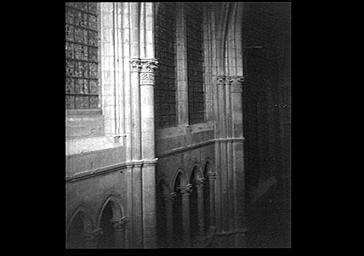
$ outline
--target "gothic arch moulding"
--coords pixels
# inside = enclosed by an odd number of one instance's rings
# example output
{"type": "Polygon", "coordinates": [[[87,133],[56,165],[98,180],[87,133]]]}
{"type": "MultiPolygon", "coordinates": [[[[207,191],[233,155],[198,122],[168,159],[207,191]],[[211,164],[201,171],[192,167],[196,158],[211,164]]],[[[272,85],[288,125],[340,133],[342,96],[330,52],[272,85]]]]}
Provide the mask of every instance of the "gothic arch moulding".
{"type": "Polygon", "coordinates": [[[66,233],[68,237],[69,231],[73,223],[73,221],[78,214],[81,214],[84,228],[84,231],[86,231],[90,232],[94,229],[95,225],[94,226],[95,222],[93,218],[94,215],[92,209],[84,203],[82,203],[78,205],[75,210],[72,211],[72,215],[68,218],[68,220],[66,228],[66,233]]]}
{"type": "Polygon", "coordinates": [[[216,14],[217,19],[216,23],[217,29],[217,44],[219,45],[218,60],[218,69],[220,75],[226,74],[233,75],[242,75],[242,26],[243,6],[242,2],[228,2],[224,3],[220,3],[219,7],[216,14]],[[233,72],[227,72],[231,67],[226,66],[229,62],[227,58],[234,62],[233,66],[234,66],[240,69],[233,72]],[[241,63],[235,63],[236,61],[241,63]]]}
{"type": "Polygon", "coordinates": [[[201,169],[202,167],[200,163],[201,162],[195,162],[192,167],[188,177],[189,182],[194,178],[193,175],[196,175],[197,178],[202,178],[203,176],[203,170],[201,169]]]}
{"type": "Polygon", "coordinates": [[[99,210],[97,216],[97,227],[101,226],[100,225],[101,219],[105,208],[110,201],[112,209],[113,214],[113,218],[121,219],[123,216],[124,218],[123,214],[125,211],[122,205],[122,202],[120,194],[115,192],[107,193],[99,210]]]}
{"type": "Polygon", "coordinates": [[[176,181],[179,176],[181,177],[181,183],[180,185],[184,186],[188,184],[188,177],[184,171],[183,170],[183,169],[178,168],[172,180],[171,181],[170,186],[170,190],[173,191],[174,191],[175,185],[176,185],[176,181]]]}
{"type": "Polygon", "coordinates": [[[212,161],[208,158],[206,158],[204,162],[203,169],[203,174],[206,175],[209,173],[211,173],[215,170],[213,170],[213,166],[212,161]]]}

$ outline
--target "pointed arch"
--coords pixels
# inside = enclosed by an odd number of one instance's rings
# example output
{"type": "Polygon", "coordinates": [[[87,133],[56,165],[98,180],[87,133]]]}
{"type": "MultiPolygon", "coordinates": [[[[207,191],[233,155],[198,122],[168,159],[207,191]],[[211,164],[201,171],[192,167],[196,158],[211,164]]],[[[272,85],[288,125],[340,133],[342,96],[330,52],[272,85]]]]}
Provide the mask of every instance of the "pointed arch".
{"type": "Polygon", "coordinates": [[[208,173],[213,172],[213,169],[212,162],[208,157],[205,161],[205,162],[203,166],[203,175],[204,177],[208,175],[208,173]]]}
{"type": "Polygon", "coordinates": [[[81,214],[83,218],[83,223],[86,231],[90,231],[94,229],[95,225],[93,218],[92,219],[93,213],[92,208],[88,206],[84,203],[82,203],[78,205],[69,218],[68,222],[67,223],[67,234],[71,226],[73,221],[77,216],[79,214],[81,214]]]}
{"type": "Polygon", "coordinates": [[[180,180],[180,184],[178,185],[187,185],[188,183],[188,178],[186,174],[183,169],[179,168],[176,172],[172,180],[171,179],[170,187],[170,191],[174,191],[177,184],[175,183],[179,180],[180,180]]]}
{"type": "Polygon", "coordinates": [[[200,162],[196,162],[193,164],[193,168],[192,166],[191,171],[188,178],[189,183],[191,183],[193,179],[200,178],[204,177],[203,176],[203,172],[202,171],[200,162]]]}
{"type": "Polygon", "coordinates": [[[88,233],[93,231],[95,226],[92,216],[92,210],[88,207],[83,204],[78,205],[69,218],[66,228],[66,238],[67,248],[81,248],[85,247],[84,234],[88,233]]]}
{"type": "Polygon", "coordinates": [[[97,217],[98,215],[96,225],[98,228],[100,225],[101,218],[105,208],[109,202],[110,203],[111,203],[113,218],[121,218],[123,217],[124,209],[122,205],[121,197],[119,193],[113,192],[109,192],[105,198],[102,202],[103,202],[98,212],[97,217]]]}

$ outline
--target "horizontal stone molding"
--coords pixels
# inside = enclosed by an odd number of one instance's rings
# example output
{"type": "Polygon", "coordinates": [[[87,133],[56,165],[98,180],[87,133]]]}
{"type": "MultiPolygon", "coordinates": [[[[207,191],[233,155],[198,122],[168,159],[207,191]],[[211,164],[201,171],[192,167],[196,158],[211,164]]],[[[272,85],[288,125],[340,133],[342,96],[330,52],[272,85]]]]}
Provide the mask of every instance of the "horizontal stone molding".
{"type": "Polygon", "coordinates": [[[228,236],[238,234],[244,234],[244,236],[247,232],[247,228],[240,228],[242,229],[238,229],[230,231],[225,231],[217,232],[216,235],[219,236],[228,236]]]}
{"type": "Polygon", "coordinates": [[[151,159],[137,160],[119,163],[117,164],[91,170],[87,170],[82,172],[77,173],[74,175],[66,177],[66,183],[70,183],[86,179],[93,177],[107,174],[118,171],[123,171],[123,169],[128,168],[135,167],[139,167],[151,165],[153,166],[156,165],[158,159],[156,157],[155,159],[151,159]]]}
{"type": "Polygon", "coordinates": [[[229,138],[218,138],[214,140],[217,142],[232,142],[243,141],[246,139],[243,137],[233,137],[229,138]]]}
{"type": "Polygon", "coordinates": [[[160,158],[169,156],[175,154],[183,153],[184,152],[198,148],[212,144],[216,143],[215,142],[215,139],[211,139],[213,140],[209,140],[199,143],[193,144],[186,146],[180,147],[170,150],[157,154],[157,157],[160,158]]]}
{"type": "Polygon", "coordinates": [[[166,157],[171,155],[176,154],[182,153],[187,151],[202,147],[212,144],[216,143],[231,142],[243,142],[245,138],[241,137],[237,137],[239,138],[221,138],[213,139],[198,143],[189,145],[182,147],[180,147],[170,150],[157,154],[158,158],[161,158],[166,157]]]}
{"type": "Polygon", "coordinates": [[[110,149],[123,148],[123,140],[118,140],[116,141],[114,136],[100,136],[96,137],[78,138],[70,139],[66,140],[66,157],[71,157],[76,156],[81,154],[83,155],[92,153],[97,151],[106,150],[110,149]]]}
{"type": "Polygon", "coordinates": [[[174,127],[162,128],[156,130],[156,138],[157,140],[176,137],[185,135],[198,133],[203,132],[213,131],[214,129],[214,122],[210,121],[206,122],[189,125],[182,125],[174,127]]]}

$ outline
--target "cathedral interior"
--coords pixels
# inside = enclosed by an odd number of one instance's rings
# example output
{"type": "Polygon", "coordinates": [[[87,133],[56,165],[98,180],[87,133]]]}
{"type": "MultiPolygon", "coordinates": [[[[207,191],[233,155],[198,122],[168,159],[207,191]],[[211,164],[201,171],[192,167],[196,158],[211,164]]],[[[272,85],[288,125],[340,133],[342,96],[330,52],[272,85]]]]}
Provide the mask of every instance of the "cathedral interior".
{"type": "Polygon", "coordinates": [[[290,68],[291,6],[288,2],[65,2],[65,122],[66,126],[65,217],[66,248],[291,248],[291,160],[290,156],[291,126],[291,72],[290,68]]]}

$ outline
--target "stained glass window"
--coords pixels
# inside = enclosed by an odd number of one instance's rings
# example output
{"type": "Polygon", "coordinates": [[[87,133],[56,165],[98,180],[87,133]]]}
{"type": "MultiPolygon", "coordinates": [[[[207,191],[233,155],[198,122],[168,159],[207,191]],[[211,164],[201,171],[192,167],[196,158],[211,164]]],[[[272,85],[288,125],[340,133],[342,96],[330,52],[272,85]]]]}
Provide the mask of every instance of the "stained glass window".
{"type": "Polygon", "coordinates": [[[186,13],[187,42],[187,60],[188,82],[188,93],[189,115],[189,123],[193,124],[205,121],[204,120],[204,103],[203,72],[204,74],[203,65],[203,35],[202,22],[203,24],[202,15],[203,15],[201,5],[197,3],[185,3],[186,13]]]}
{"type": "Polygon", "coordinates": [[[174,2],[161,2],[159,8],[157,20],[156,23],[155,44],[156,57],[159,61],[159,66],[156,72],[155,97],[156,128],[162,128],[175,126],[177,121],[176,98],[176,18],[176,7],[174,2]]]}
{"type": "Polygon", "coordinates": [[[89,2],[66,2],[65,13],[66,17],[65,32],[65,56],[66,60],[65,75],[66,76],[65,83],[66,105],[66,109],[87,109],[98,108],[99,95],[98,64],[98,24],[97,3],[89,2]]]}

